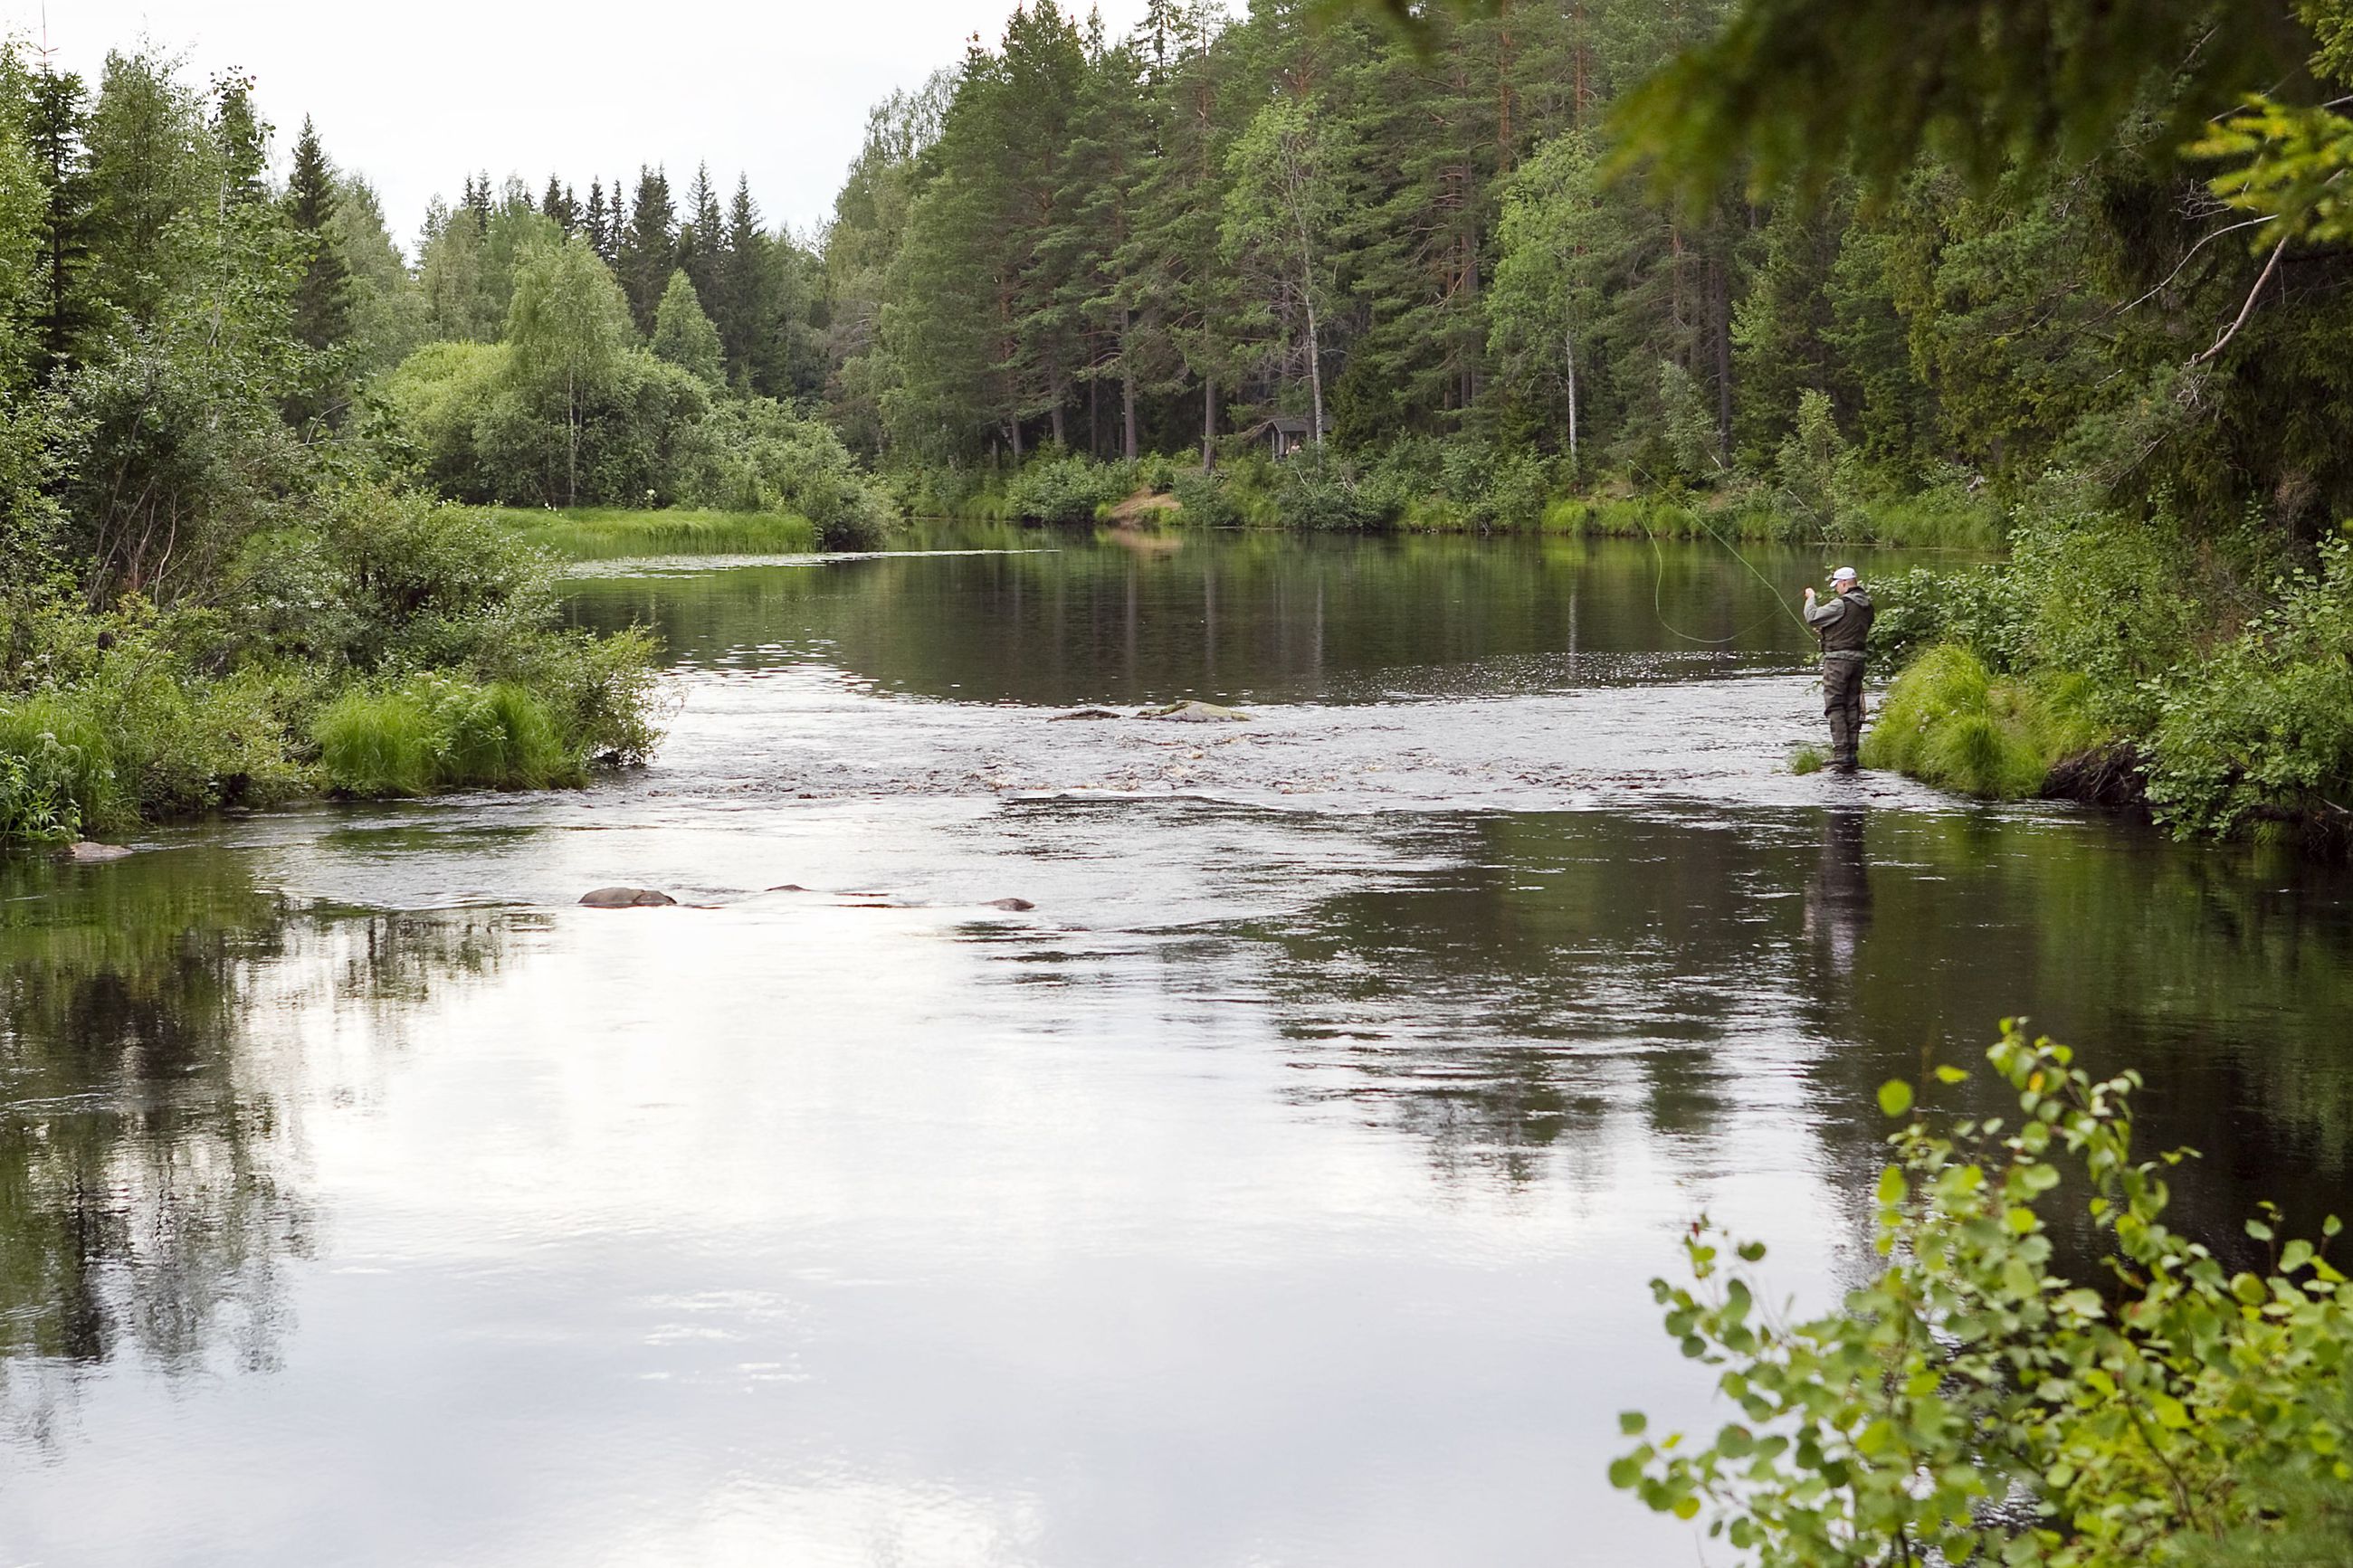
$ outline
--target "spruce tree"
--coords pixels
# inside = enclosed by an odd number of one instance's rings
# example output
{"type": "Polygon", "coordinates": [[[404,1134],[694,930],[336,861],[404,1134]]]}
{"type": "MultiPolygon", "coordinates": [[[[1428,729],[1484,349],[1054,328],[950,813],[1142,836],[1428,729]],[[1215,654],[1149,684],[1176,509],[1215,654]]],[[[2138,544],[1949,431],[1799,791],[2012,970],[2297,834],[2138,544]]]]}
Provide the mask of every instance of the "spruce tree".
{"type": "Polygon", "coordinates": [[[292,330],[297,339],[313,350],[325,351],[347,339],[351,334],[352,294],[349,268],[333,236],[339,201],[335,174],[324,153],[311,119],[306,116],[296,145],[284,203],[287,218],[304,245],[303,271],[296,284],[292,300],[292,330]]]}
{"type": "Polygon", "coordinates": [[[701,299],[717,298],[726,227],[706,163],[699,165],[688,199],[690,216],[681,233],[680,261],[701,299]]]}
{"type": "Polygon", "coordinates": [[[659,304],[650,345],[656,357],[683,368],[715,387],[724,379],[720,334],[703,310],[688,274],[681,268],[671,274],[659,304]]]}
{"type": "Polygon", "coordinates": [[[46,191],[37,239],[37,294],[31,324],[47,374],[67,367],[96,314],[83,278],[89,258],[92,196],[84,139],[89,121],[84,83],[77,74],[57,72],[46,64],[30,80],[31,95],[26,109],[26,139],[46,191]]]}
{"type": "Polygon", "coordinates": [[[611,261],[613,227],[601,179],[592,177],[591,191],[584,214],[583,232],[592,250],[609,265],[611,261]]]}
{"type": "Polygon", "coordinates": [[[754,358],[764,330],[764,305],[767,302],[768,238],[762,229],[746,175],[741,174],[730,205],[717,285],[709,297],[721,338],[730,383],[746,388],[753,384],[754,358]]]}
{"type": "Polygon", "coordinates": [[[620,239],[617,273],[640,333],[650,333],[662,293],[678,264],[678,232],[670,192],[665,174],[658,167],[642,167],[627,226],[620,239]]]}

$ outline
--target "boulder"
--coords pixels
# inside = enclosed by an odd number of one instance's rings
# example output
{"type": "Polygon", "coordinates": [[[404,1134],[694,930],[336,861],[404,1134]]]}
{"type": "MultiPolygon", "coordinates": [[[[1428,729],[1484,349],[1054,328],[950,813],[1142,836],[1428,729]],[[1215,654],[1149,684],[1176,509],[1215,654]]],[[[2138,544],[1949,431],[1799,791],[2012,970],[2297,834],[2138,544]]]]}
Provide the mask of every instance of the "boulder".
{"type": "Polygon", "coordinates": [[[85,840],[75,843],[62,851],[63,858],[76,862],[93,863],[109,862],[127,858],[134,852],[126,847],[85,840]]]}
{"type": "Polygon", "coordinates": [[[1032,901],[1017,897],[1007,897],[987,901],[983,907],[1016,911],[1025,911],[1032,910],[1036,907],[1032,901]]]}
{"type": "Polygon", "coordinates": [[[1098,708],[1089,708],[1051,715],[1048,721],[1113,720],[1122,716],[1113,710],[1098,708]]]}
{"type": "Polygon", "coordinates": [[[582,906],[603,909],[672,906],[677,900],[666,893],[652,889],[616,886],[596,889],[582,896],[578,902],[582,906]]]}
{"type": "Polygon", "coordinates": [[[1136,715],[1138,719],[1196,722],[1228,721],[1247,721],[1250,716],[1236,709],[1188,700],[1160,708],[1145,710],[1136,715]]]}

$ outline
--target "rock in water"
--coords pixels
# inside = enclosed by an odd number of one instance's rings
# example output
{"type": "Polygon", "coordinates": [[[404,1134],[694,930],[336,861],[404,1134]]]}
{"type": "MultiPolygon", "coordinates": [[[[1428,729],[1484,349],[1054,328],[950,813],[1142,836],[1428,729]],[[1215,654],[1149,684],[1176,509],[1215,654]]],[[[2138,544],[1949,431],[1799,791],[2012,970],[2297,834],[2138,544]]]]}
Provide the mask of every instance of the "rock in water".
{"type": "Polygon", "coordinates": [[[1026,911],[1037,907],[1029,900],[1017,897],[1008,897],[987,901],[985,907],[1014,911],[1026,911]]]}
{"type": "Polygon", "coordinates": [[[676,900],[665,893],[652,889],[616,886],[597,889],[582,896],[578,901],[581,906],[603,909],[672,906],[676,900]]]}
{"type": "Polygon", "coordinates": [[[1222,721],[1247,721],[1250,716],[1236,709],[1188,700],[1160,708],[1143,710],[1136,715],[1140,719],[1198,722],[1222,721]]]}
{"type": "Polygon", "coordinates": [[[1109,709],[1089,708],[1051,715],[1048,721],[1113,720],[1122,716],[1109,709]]]}
{"type": "Polygon", "coordinates": [[[122,846],[83,840],[75,843],[62,852],[64,858],[78,862],[93,863],[117,860],[130,857],[134,851],[122,846]]]}

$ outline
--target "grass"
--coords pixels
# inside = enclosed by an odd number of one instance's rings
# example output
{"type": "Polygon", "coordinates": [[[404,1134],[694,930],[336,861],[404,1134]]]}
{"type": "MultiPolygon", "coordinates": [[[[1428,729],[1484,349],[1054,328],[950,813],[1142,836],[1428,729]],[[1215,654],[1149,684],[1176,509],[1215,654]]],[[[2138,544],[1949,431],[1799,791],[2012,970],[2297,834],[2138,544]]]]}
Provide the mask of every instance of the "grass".
{"type": "Polygon", "coordinates": [[[2083,713],[2084,684],[2080,677],[2064,681],[2039,683],[1994,677],[1973,653],[1956,645],[1941,645],[1928,650],[1893,684],[1862,747],[1864,765],[1896,770],[1938,786],[1989,799],[2021,799],[2042,795],[2056,763],[2097,746],[2103,734],[2083,713]]]}
{"type": "Polygon", "coordinates": [[[527,690],[508,683],[482,685],[422,677],[391,689],[353,689],[323,708],[311,730],[329,786],[343,794],[373,798],[414,796],[446,788],[537,789],[582,782],[581,762],[563,742],[545,703],[527,690]]]}
{"type": "Polygon", "coordinates": [[[514,529],[522,539],[572,560],[598,560],[652,554],[742,553],[805,553],[819,548],[817,527],[807,519],[786,513],[753,513],[674,508],[642,510],[616,508],[582,508],[556,510],[492,507],[480,509],[483,514],[514,529]]]}
{"type": "Polygon", "coordinates": [[[1789,770],[1794,774],[1801,776],[1816,773],[1823,770],[1828,762],[1827,754],[1819,747],[1810,744],[1800,747],[1793,752],[1789,760],[1789,770]]]}

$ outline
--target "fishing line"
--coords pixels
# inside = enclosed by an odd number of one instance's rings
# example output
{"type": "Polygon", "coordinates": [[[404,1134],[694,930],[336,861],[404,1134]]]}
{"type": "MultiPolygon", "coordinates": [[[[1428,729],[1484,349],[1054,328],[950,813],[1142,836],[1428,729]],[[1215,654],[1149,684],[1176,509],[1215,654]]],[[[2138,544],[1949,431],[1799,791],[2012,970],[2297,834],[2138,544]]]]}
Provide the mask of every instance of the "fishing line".
{"type": "MultiPolygon", "coordinates": [[[[1654,615],[1664,631],[1683,640],[1703,646],[1726,646],[1775,618],[1771,613],[1725,637],[1715,638],[1690,635],[1674,626],[1664,616],[1662,603],[1663,555],[1655,534],[1638,509],[1636,518],[1652,549],[1656,564],[1653,597],[1654,615]]],[[[1725,549],[1772,595],[1781,612],[1789,616],[1802,632],[1810,628],[1778,587],[1726,540],[1715,531],[1702,514],[1694,510],[1691,515],[1708,536],[1725,549]]],[[[1659,482],[1637,463],[1635,468],[1656,488],[1659,482]]]]}

